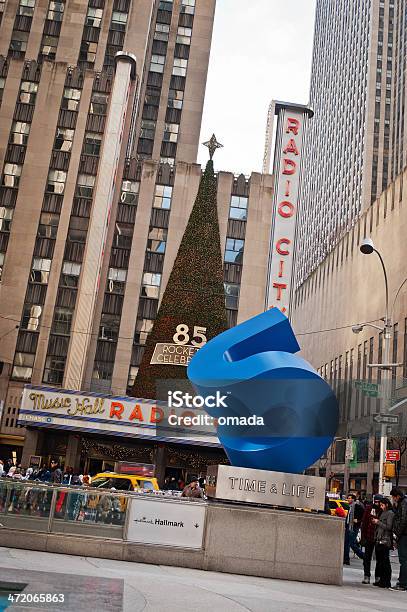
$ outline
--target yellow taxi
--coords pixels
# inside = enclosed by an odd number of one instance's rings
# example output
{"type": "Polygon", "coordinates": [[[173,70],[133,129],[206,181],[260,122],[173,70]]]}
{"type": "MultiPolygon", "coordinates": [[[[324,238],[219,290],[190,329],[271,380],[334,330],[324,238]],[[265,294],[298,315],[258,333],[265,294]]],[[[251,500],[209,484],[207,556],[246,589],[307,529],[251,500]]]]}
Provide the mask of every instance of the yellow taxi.
{"type": "Polygon", "coordinates": [[[339,499],[329,499],[329,510],[330,508],[331,515],[335,516],[337,508],[342,508],[345,512],[345,516],[347,515],[349,508],[349,504],[347,501],[339,499]]]}
{"type": "Polygon", "coordinates": [[[123,491],[158,491],[159,489],[157,479],[153,477],[146,477],[137,475],[116,473],[117,472],[105,472],[96,474],[91,481],[91,488],[112,489],[123,491]]]}

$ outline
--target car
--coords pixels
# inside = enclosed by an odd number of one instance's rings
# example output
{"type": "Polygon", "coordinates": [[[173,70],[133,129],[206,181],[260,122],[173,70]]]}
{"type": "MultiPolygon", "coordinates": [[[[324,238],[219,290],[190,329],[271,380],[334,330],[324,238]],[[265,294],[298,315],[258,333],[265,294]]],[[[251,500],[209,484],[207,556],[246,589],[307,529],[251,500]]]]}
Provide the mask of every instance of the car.
{"type": "Polygon", "coordinates": [[[114,489],[124,491],[158,491],[159,489],[158,483],[156,478],[129,474],[124,474],[113,472],[104,472],[96,474],[91,481],[91,488],[114,489]]]}
{"type": "Polygon", "coordinates": [[[330,499],[329,502],[329,507],[331,514],[331,515],[335,516],[336,511],[338,507],[342,507],[346,514],[347,515],[349,508],[349,504],[347,501],[339,499],[330,499]]]}

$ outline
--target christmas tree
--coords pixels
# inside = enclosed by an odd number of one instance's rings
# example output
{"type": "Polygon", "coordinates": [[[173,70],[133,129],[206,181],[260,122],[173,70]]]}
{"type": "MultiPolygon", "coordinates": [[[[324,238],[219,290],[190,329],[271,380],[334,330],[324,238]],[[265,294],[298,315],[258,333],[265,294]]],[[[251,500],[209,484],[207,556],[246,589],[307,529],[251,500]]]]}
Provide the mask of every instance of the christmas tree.
{"type": "Polygon", "coordinates": [[[157,388],[165,381],[169,382],[164,388],[177,388],[175,381],[187,378],[187,368],[181,365],[157,364],[150,363],[157,343],[174,343],[174,335],[181,334],[177,338],[185,339],[184,333],[188,333],[189,339],[186,344],[191,345],[195,326],[206,328],[205,336],[208,340],[226,330],[227,326],[223,279],[223,268],[217,207],[217,184],[212,159],[214,151],[219,146],[214,136],[207,144],[211,155],[201,179],[197,196],[170,275],[153,328],[147,339],[143,356],[132,393],[134,397],[157,399],[162,395],[157,388]]]}

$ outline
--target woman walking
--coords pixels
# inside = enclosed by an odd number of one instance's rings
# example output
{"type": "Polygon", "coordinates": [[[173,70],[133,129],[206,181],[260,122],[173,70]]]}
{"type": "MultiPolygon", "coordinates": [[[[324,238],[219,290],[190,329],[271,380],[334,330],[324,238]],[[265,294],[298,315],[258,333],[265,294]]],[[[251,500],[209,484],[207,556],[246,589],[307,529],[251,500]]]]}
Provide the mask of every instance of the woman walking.
{"type": "Polygon", "coordinates": [[[391,588],[391,572],[392,574],[390,559],[389,555],[390,551],[393,547],[393,537],[392,533],[393,527],[394,514],[391,503],[387,498],[383,498],[380,502],[381,511],[380,518],[373,518],[372,522],[376,524],[375,541],[376,565],[376,574],[377,578],[373,585],[383,588],[391,588]]]}

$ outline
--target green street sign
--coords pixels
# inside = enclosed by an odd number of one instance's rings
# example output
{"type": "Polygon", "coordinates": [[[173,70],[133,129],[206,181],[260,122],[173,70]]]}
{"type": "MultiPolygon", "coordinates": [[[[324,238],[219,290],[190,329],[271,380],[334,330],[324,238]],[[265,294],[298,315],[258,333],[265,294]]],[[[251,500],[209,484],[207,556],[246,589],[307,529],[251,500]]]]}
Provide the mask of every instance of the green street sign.
{"type": "Polygon", "coordinates": [[[379,395],[379,385],[375,383],[372,383],[358,380],[354,382],[355,388],[363,393],[363,395],[370,397],[378,397],[379,395]]]}

